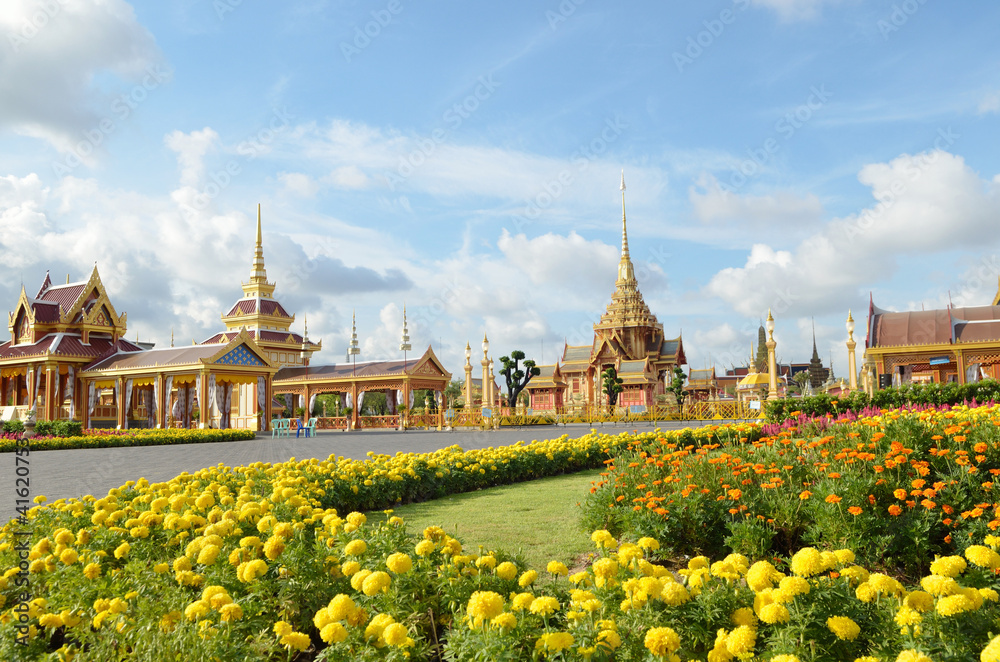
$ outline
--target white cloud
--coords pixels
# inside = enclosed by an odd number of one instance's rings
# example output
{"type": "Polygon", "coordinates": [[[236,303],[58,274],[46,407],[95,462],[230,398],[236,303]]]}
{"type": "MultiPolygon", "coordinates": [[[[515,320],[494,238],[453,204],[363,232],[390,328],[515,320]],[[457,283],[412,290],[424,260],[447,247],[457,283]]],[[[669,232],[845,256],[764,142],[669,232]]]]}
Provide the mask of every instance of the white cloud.
{"type": "Polygon", "coordinates": [[[818,197],[812,194],[801,197],[785,191],[763,196],[741,195],[723,189],[712,174],[703,174],[689,190],[689,199],[699,220],[707,224],[721,225],[742,223],[756,227],[774,228],[774,226],[800,227],[817,222],[824,211],[818,197]]]}
{"type": "Polygon", "coordinates": [[[337,167],[327,176],[323,180],[339,189],[354,190],[367,188],[371,183],[367,175],[354,165],[337,167]]]}
{"type": "Polygon", "coordinates": [[[977,110],[978,114],[982,115],[987,114],[1000,112],[1000,91],[992,91],[983,97],[980,101],[977,110]]]}
{"type": "Polygon", "coordinates": [[[299,196],[309,198],[315,196],[319,189],[319,184],[308,175],[301,173],[283,173],[278,176],[279,181],[289,193],[299,196]]]}
{"type": "Polygon", "coordinates": [[[204,158],[206,154],[216,148],[219,137],[217,133],[208,126],[199,131],[193,131],[186,134],[178,130],[174,131],[166,136],[164,140],[165,145],[177,154],[178,164],[180,168],[180,185],[185,186],[195,186],[200,183],[204,175],[204,158]]]}
{"type": "MultiPolygon", "coordinates": [[[[5,52],[0,62],[0,129],[11,129],[18,133],[45,139],[62,151],[70,152],[83,141],[93,148],[101,142],[88,137],[88,132],[108,133],[160,84],[169,78],[152,35],[138,22],[131,6],[122,0],[5,0],[0,7],[0,31],[5,37],[0,47],[5,52]],[[95,77],[102,72],[110,72],[133,87],[124,86],[115,93],[104,92],[95,82],[95,77]]],[[[78,155],[85,163],[90,157],[90,149],[84,147],[78,155]]]]}
{"type": "Polygon", "coordinates": [[[865,165],[857,179],[871,188],[875,203],[856,214],[829,222],[822,230],[804,239],[794,251],[776,251],[764,244],[754,245],[743,267],[727,268],[714,275],[705,291],[722,299],[744,315],[762,315],[769,307],[784,314],[805,315],[827,312],[831,307],[846,308],[856,303],[859,289],[892,275],[901,256],[938,253],[952,249],[982,250],[997,243],[991,239],[996,217],[1000,214],[1000,180],[983,180],[958,156],[937,150],[915,155],[903,155],[890,162],[865,165]]]}

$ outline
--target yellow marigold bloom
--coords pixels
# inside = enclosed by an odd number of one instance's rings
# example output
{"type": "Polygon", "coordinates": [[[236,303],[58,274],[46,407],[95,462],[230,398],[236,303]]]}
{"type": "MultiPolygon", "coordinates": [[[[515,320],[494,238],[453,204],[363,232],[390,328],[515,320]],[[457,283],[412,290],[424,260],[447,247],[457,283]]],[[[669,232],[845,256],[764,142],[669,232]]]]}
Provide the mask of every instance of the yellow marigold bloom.
{"type": "Polygon", "coordinates": [[[659,597],[660,601],[672,606],[678,606],[685,603],[691,599],[691,594],[683,585],[676,582],[667,582],[662,587],[659,597]]]}
{"type": "Polygon", "coordinates": [[[598,646],[603,646],[613,651],[620,647],[622,643],[620,635],[614,630],[606,629],[599,632],[597,640],[598,646]]]}
{"type": "Polygon", "coordinates": [[[344,553],[350,556],[359,556],[365,553],[367,549],[367,544],[364,540],[358,539],[349,542],[344,549],[344,553]]]}
{"type": "Polygon", "coordinates": [[[995,590],[991,588],[982,588],[977,591],[983,599],[988,600],[992,602],[997,602],[1000,598],[1000,594],[995,590]]]}
{"type": "Polygon", "coordinates": [[[865,582],[869,579],[870,573],[864,568],[860,566],[851,566],[840,571],[841,577],[848,580],[855,585],[865,582]]]}
{"type": "Polygon", "coordinates": [[[947,577],[956,577],[965,571],[967,567],[966,560],[959,556],[948,556],[935,559],[931,564],[930,568],[931,574],[947,577]]]}
{"type": "Polygon", "coordinates": [[[217,545],[209,544],[202,548],[197,557],[197,563],[204,565],[212,565],[217,558],[221,550],[217,545]]]}
{"type": "Polygon", "coordinates": [[[230,622],[238,620],[243,617],[243,610],[237,603],[229,603],[223,605],[219,610],[222,622],[230,622]]]}
{"type": "Polygon", "coordinates": [[[880,573],[872,573],[867,582],[877,594],[893,595],[899,597],[903,596],[905,590],[898,580],[880,573]]]}
{"type": "Polygon", "coordinates": [[[756,630],[748,626],[739,626],[732,631],[726,638],[726,647],[730,654],[738,656],[745,655],[752,653],[756,643],[756,630]]]}
{"type": "Polygon", "coordinates": [[[809,577],[823,572],[825,568],[825,564],[820,552],[814,548],[806,547],[801,549],[792,557],[790,567],[793,573],[802,577],[809,577]]]}
{"type": "Polygon", "coordinates": [[[853,620],[848,617],[842,616],[832,616],[827,619],[826,623],[829,630],[841,640],[853,641],[860,633],[860,627],[853,620]]]}
{"type": "Polygon", "coordinates": [[[188,571],[192,569],[192,564],[189,558],[183,556],[175,559],[173,563],[173,568],[175,572],[188,571]]]}
{"type": "Polygon", "coordinates": [[[386,592],[391,583],[391,577],[385,571],[375,571],[365,578],[362,585],[362,592],[368,596],[373,596],[379,593],[386,592]]]}
{"type": "Polygon", "coordinates": [[[603,588],[607,582],[614,579],[617,575],[619,567],[617,562],[609,558],[600,558],[591,567],[596,579],[596,585],[603,588]]]}
{"type": "Polygon", "coordinates": [[[969,611],[974,611],[976,608],[973,602],[965,594],[955,594],[941,597],[936,604],[936,611],[943,616],[951,616],[969,611]]]}
{"type": "Polygon", "coordinates": [[[772,564],[767,561],[757,561],[748,570],[746,574],[747,585],[755,592],[768,588],[772,588],[775,581],[779,581],[783,576],[772,564]]]}
{"type": "Polygon", "coordinates": [[[1000,635],[993,637],[980,654],[980,662],[997,662],[1000,658],[1000,635]]]}
{"type": "Polygon", "coordinates": [[[495,627],[499,629],[508,631],[514,629],[517,624],[517,619],[515,615],[509,612],[503,612],[494,617],[490,622],[495,627]]]}
{"type": "Polygon", "coordinates": [[[59,558],[62,563],[66,565],[71,565],[75,564],[79,560],[79,556],[77,551],[71,548],[66,548],[59,554],[59,558]]]}
{"type": "Polygon", "coordinates": [[[360,564],[356,561],[348,561],[342,564],[341,569],[342,575],[350,577],[357,573],[361,568],[360,564]]]}
{"type": "Polygon", "coordinates": [[[933,662],[931,658],[924,654],[914,649],[908,649],[901,652],[896,659],[896,662],[933,662]]]}
{"type": "Polygon", "coordinates": [[[237,567],[237,578],[241,581],[245,583],[251,582],[267,573],[268,567],[266,562],[261,559],[256,559],[251,561],[242,563],[237,567]]]}
{"type": "Polygon", "coordinates": [[[286,539],[291,538],[294,534],[294,530],[291,524],[285,522],[281,522],[274,526],[272,533],[274,535],[286,539]]]}
{"type": "Polygon", "coordinates": [[[429,526],[424,529],[422,533],[425,540],[436,542],[444,540],[446,536],[445,530],[438,526],[429,526]]]}
{"type": "Polygon", "coordinates": [[[552,614],[560,608],[560,604],[556,598],[549,596],[542,596],[534,599],[531,603],[529,609],[533,614],[547,616],[552,614]]]}
{"type": "Polygon", "coordinates": [[[40,616],[38,620],[38,624],[43,627],[50,628],[57,628],[63,626],[63,619],[57,614],[51,613],[47,613],[40,616]]]}
{"type": "Polygon", "coordinates": [[[853,551],[849,549],[840,549],[833,552],[837,559],[840,565],[846,565],[854,562],[856,557],[853,551]]]}
{"type": "Polygon", "coordinates": [[[641,548],[646,550],[655,551],[659,550],[661,546],[659,542],[655,539],[650,537],[643,537],[638,540],[636,544],[641,548]]]}
{"type": "Polygon", "coordinates": [[[512,598],[511,607],[511,611],[522,611],[530,607],[535,598],[534,594],[528,593],[521,593],[516,595],[512,598]]]}
{"type": "Polygon", "coordinates": [[[402,648],[403,647],[412,646],[414,642],[408,635],[407,627],[399,623],[391,623],[384,628],[382,635],[386,644],[402,648]]]}
{"type": "MultiPolygon", "coordinates": [[[[169,564],[165,563],[157,563],[153,568],[155,573],[160,574],[167,572],[170,568],[169,564]]],[[[95,563],[91,565],[96,565],[95,563]]],[[[86,575],[86,568],[85,573],[86,575]]]]}
{"type": "Polygon", "coordinates": [[[284,621],[276,621],[273,627],[274,632],[278,637],[282,637],[294,631],[291,625],[284,621]]]}
{"type": "MultiPolygon", "coordinates": [[[[266,557],[270,560],[276,560],[283,552],[285,548],[284,538],[274,535],[268,539],[264,545],[264,552],[266,557]]],[[[363,545],[363,541],[352,541],[355,542],[362,542],[363,545]]]]}
{"type": "Polygon", "coordinates": [[[398,552],[390,555],[386,560],[386,564],[389,570],[396,574],[404,574],[408,572],[412,569],[412,560],[408,554],[398,552]]]}
{"type": "Polygon", "coordinates": [[[884,662],[880,658],[873,656],[864,656],[855,658],[854,662],[884,662]]]}
{"type": "Polygon", "coordinates": [[[1000,548],[1000,536],[990,534],[984,537],[984,543],[994,549],[1000,548]]]}
{"type": "Polygon", "coordinates": [[[760,620],[768,624],[784,623],[789,621],[790,614],[787,608],[782,604],[776,602],[765,605],[760,609],[759,614],[760,620]]]}
{"type": "Polygon", "coordinates": [[[311,645],[311,640],[308,634],[298,632],[292,632],[281,637],[279,642],[292,650],[296,650],[300,651],[305,650],[311,645]]]}
{"type": "Polygon", "coordinates": [[[128,542],[122,542],[114,551],[114,555],[116,559],[121,559],[128,555],[130,551],[131,547],[128,542]]]}
{"type": "Polygon", "coordinates": [[[203,600],[198,600],[191,603],[185,608],[184,613],[185,617],[190,621],[196,621],[205,615],[210,611],[210,607],[209,603],[203,600]]]}
{"type": "Polygon", "coordinates": [[[665,658],[676,652],[680,646],[680,638],[676,631],[668,627],[655,627],[647,631],[644,640],[644,646],[655,656],[665,658]]]}
{"type": "Polygon", "coordinates": [[[904,599],[905,605],[914,609],[919,612],[928,612],[934,607],[934,598],[931,594],[924,591],[912,591],[907,593],[904,599]]]}
{"type": "Polygon", "coordinates": [[[957,592],[959,588],[958,584],[953,578],[936,575],[930,575],[921,579],[921,587],[930,594],[938,597],[951,595],[957,592]]]}
{"type": "Polygon", "coordinates": [[[791,654],[780,654],[771,658],[770,662],[801,662],[800,658],[795,655],[791,654]]]}
{"type": "Polygon", "coordinates": [[[509,561],[501,563],[494,570],[495,574],[502,579],[507,580],[511,580],[517,576],[518,570],[516,565],[509,561]]]}
{"type": "Polygon", "coordinates": [[[796,576],[783,577],[779,584],[779,590],[783,595],[792,600],[795,596],[808,594],[810,590],[810,584],[806,579],[796,576]]]}
{"type": "Polygon", "coordinates": [[[75,537],[71,531],[65,528],[57,528],[53,534],[53,538],[57,544],[68,545],[75,541],[75,537]]]}
{"type": "Polygon", "coordinates": [[[320,631],[320,638],[325,642],[329,644],[339,643],[345,641],[348,635],[347,629],[340,622],[333,622],[325,625],[320,631]]]}
{"type": "Polygon", "coordinates": [[[416,554],[420,556],[426,556],[433,552],[435,548],[434,544],[431,540],[425,539],[416,544],[415,549],[416,554]]]}
{"type": "Polygon", "coordinates": [[[993,570],[1000,568],[1000,554],[986,546],[978,545],[973,545],[965,549],[965,557],[976,566],[993,570]]]}
{"type": "Polygon", "coordinates": [[[475,628],[480,627],[485,621],[489,621],[503,612],[504,606],[504,601],[503,597],[492,591],[476,591],[471,595],[467,605],[467,613],[471,621],[471,625],[475,628]]]}
{"type": "Polygon", "coordinates": [[[606,530],[595,530],[591,536],[591,540],[595,543],[598,548],[604,548],[609,549],[617,546],[617,540],[606,530]]]}
{"type": "Polygon", "coordinates": [[[339,594],[330,601],[327,608],[331,619],[335,621],[345,620],[355,613],[357,609],[356,605],[351,597],[345,594],[339,594]]]}
{"type": "Polygon", "coordinates": [[[690,570],[697,570],[701,569],[708,568],[710,564],[710,560],[704,556],[697,556],[690,559],[686,567],[690,570]]]}
{"type": "Polygon", "coordinates": [[[357,512],[350,512],[346,517],[347,522],[348,522],[356,527],[360,527],[367,522],[367,518],[363,513],[357,512]]]}
{"type": "Polygon", "coordinates": [[[543,634],[536,643],[535,650],[542,649],[547,652],[555,652],[570,648],[574,642],[574,638],[569,632],[554,632],[543,634]]]}
{"type": "Polygon", "coordinates": [[[350,583],[352,587],[355,591],[362,591],[364,582],[373,571],[366,569],[360,569],[351,576],[350,583]]]}
{"type": "Polygon", "coordinates": [[[568,570],[566,566],[562,563],[558,561],[550,561],[547,565],[546,571],[553,575],[564,576],[568,575],[568,570]]]}
{"type": "Polygon", "coordinates": [[[376,639],[380,643],[384,643],[383,636],[384,631],[387,626],[395,622],[394,618],[388,614],[382,613],[375,616],[365,629],[364,635],[366,640],[376,639]]]}
{"type": "Polygon", "coordinates": [[[922,615],[914,608],[904,604],[904,605],[900,607],[893,620],[899,625],[904,627],[909,626],[916,625],[922,622],[922,615]]]}
{"type": "Polygon", "coordinates": [[[742,607],[735,610],[731,615],[731,621],[734,625],[741,626],[739,625],[756,626],[757,622],[757,618],[752,609],[746,607],[742,607]]]}
{"type": "Polygon", "coordinates": [[[476,559],[475,564],[478,568],[491,570],[495,568],[497,563],[496,557],[491,554],[487,554],[476,559]]]}
{"type": "Polygon", "coordinates": [[[529,586],[534,583],[538,576],[536,570],[530,569],[522,573],[518,581],[519,587],[525,588],[529,586]]]}

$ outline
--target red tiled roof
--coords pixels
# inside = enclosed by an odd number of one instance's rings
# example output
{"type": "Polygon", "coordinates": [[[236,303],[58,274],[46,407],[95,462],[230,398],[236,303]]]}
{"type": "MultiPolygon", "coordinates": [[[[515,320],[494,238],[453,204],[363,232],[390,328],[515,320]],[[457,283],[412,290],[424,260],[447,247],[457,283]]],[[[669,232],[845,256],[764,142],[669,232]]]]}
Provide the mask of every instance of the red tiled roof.
{"type": "MultiPolygon", "coordinates": [[[[257,298],[251,299],[242,299],[236,302],[226,314],[225,317],[255,314],[257,311],[257,298]]],[[[260,310],[261,314],[275,316],[290,318],[290,316],[278,301],[267,299],[260,299],[260,310]]]]}
{"type": "Polygon", "coordinates": [[[140,351],[140,347],[124,339],[119,339],[116,343],[112,343],[110,337],[106,337],[91,335],[89,344],[82,343],[80,335],[62,334],[51,333],[45,336],[36,343],[29,345],[11,345],[10,340],[0,345],[0,360],[7,359],[25,358],[42,355],[50,348],[53,355],[67,357],[79,357],[97,360],[119,350],[127,352],[140,351]]]}
{"type": "MultiPolygon", "coordinates": [[[[256,340],[268,342],[287,342],[290,337],[294,344],[300,345],[303,341],[303,336],[293,332],[265,331],[248,330],[247,332],[250,337],[256,340]]],[[[237,336],[239,332],[232,331],[228,332],[220,332],[202,342],[201,344],[212,344],[228,342],[237,336]]],[[[314,344],[311,340],[309,344],[314,344]]]]}
{"type": "Polygon", "coordinates": [[[83,293],[86,283],[76,283],[73,284],[50,287],[44,291],[38,299],[43,302],[48,303],[52,303],[58,306],[62,306],[64,310],[70,309],[83,293]]]}
{"type": "Polygon", "coordinates": [[[35,321],[43,323],[54,323],[59,321],[59,305],[53,302],[36,302],[32,304],[35,321]]]}

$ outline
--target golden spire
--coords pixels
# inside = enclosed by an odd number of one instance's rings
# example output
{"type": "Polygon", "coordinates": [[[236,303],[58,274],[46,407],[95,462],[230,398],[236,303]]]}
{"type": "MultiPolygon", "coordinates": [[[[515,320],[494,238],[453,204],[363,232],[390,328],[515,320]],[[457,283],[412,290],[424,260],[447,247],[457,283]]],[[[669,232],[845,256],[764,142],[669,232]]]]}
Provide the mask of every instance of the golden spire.
{"type": "Polygon", "coordinates": [[[620,191],[622,192],[622,242],[621,257],[618,272],[618,278],[616,284],[620,290],[622,285],[630,286],[633,289],[637,289],[637,285],[634,273],[634,268],[631,262],[629,253],[625,209],[625,190],[624,173],[622,170],[620,191]]]}
{"type": "Polygon", "coordinates": [[[243,284],[244,296],[258,298],[272,298],[275,287],[274,283],[268,283],[264,261],[262,243],[261,207],[258,203],[255,247],[249,282],[243,284]]]}

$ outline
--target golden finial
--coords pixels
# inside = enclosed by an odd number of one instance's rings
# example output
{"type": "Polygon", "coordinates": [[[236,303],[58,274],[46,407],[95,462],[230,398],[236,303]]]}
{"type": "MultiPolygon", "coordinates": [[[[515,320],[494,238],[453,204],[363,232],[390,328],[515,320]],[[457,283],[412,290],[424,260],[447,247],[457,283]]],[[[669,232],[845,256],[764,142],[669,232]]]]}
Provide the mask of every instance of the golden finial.
{"type": "Polygon", "coordinates": [[[174,330],[175,329],[171,328],[171,334],[170,347],[174,347],[174,330]]]}

